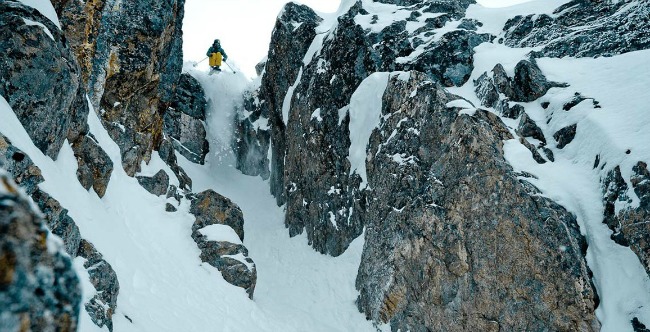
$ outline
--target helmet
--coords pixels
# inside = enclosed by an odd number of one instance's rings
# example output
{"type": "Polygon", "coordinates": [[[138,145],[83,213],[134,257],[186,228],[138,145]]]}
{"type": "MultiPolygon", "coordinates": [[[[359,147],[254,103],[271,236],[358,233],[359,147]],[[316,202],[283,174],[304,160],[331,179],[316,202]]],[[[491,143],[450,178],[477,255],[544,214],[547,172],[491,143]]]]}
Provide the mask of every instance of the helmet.
{"type": "Polygon", "coordinates": [[[220,40],[219,39],[215,39],[214,42],[214,44],[220,44],[220,40]]]}

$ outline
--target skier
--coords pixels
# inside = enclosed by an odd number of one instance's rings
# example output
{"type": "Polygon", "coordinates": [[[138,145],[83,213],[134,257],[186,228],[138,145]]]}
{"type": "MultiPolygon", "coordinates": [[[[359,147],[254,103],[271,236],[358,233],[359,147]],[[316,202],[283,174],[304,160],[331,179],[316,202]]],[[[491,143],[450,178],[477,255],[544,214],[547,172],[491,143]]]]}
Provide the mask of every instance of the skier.
{"type": "Polygon", "coordinates": [[[215,39],[212,45],[209,49],[206,54],[209,58],[209,64],[211,68],[215,71],[221,71],[220,67],[222,63],[222,60],[225,61],[227,60],[227,56],[225,52],[221,46],[219,39],[215,39]]]}

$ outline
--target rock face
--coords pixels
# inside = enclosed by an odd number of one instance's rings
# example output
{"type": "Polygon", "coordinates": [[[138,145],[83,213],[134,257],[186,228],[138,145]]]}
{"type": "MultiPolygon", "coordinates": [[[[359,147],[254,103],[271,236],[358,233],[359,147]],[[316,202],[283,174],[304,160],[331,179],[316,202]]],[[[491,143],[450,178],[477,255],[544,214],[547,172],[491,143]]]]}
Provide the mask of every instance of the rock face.
{"type": "Polygon", "coordinates": [[[84,188],[89,189],[92,187],[99,197],[103,197],[106,191],[113,169],[113,163],[105,151],[101,148],[96,140],[91,134],[81,136],[72,146],[74,153],[78,163],[77,176],[80,182],[84,188]]]}
{"type": "Polygon", "coordinates": [[[36,10],[13,1],[3,1],[0,5],[0,47],[4,50],[0,57],[0,95],[5,97],[36,146],[49,157],[55,159],[65,139],[74,140],[79,132],[88,131],[85,121],[88,110],[84,105],[83,94],[78,94],[80,69],[76,63],[72,50],[61,30],[36,10]]]}
{"type": "MultiPolygon", "coordinates": [[[[192,204],[189,212],[195,215],[196,219],[192,227],[192,237],[201,251],[200,260],[213,266],[219,270],[226,281],[236,286],[244,288],[252,300],[256,282],[256,269],[253,260],[248,257],[248,250],[243,246],[244,232],[243,226],[244,222],[242,211],[238,206],[228,199],[211,190],[191,196],[192,204]],[[214,225],[226,225],[235,233],[237,238],[225,240],[215,239],[206,229],[214,225]]],[[[223,235],[223,229],[218,235],[223,235]]]]}
{"type": "Polygon", "coordinates": [[[383,98],[382,121],[369,140],[368,185],[374,189],[368,208],[366,242],[356,286],[360,291],[358,306],[372,320],[391,323],[392,328],[411,331],[518,330],[595,331],[599,325],[593,312],[597,304],[584,257],[586,243],[580,234],[575,218],[563,208],[551,201],[526,190],[502,156],[502,141],[511,137],[506,128],[496,116],[479,110],[474,116],[461,115],[444,105],[457,98],[420,74],[412,73],[409,81],[391,78],[383,98]],[[511,300],[493,301],[497,298],[511,300]],[[411,94],[417,88],[417,95],[411,94]]]}
{"type": "Polygon", "coordinates": [[[184,0],[122,2],[118,3],[114,0],[86,1],[69,0],[57,2],[56,7],[65,35],[70,42],[81,68],[82,85],[87,89],[92,104],[100,113],[103,124],[120,147],[122,154],[123,167],[131,177],[139,170],[141,161],[148,161],[152,151],[160,145],[162,138],[164,114],[173,101],[175,89],[179,79],[182,65],[181,36],[184,0]]]}
{"type": "Polygon", "coordinates": [[[633,187],[629,188],[621,173],[621,168],[618,166],[611,170],[602,181],[603,199],[605,206],[605,212],[604,221],[613,232],[611,238],[621,245],[630,247],[639,258],[646,271],[650,274],[650,237],[650,225],[647,221],[650,217],[650,173],[645,162],[640,161],[632,168],[633,174],[629,180],[633,187]],[[631,188],[639,199],[639,206],[635,208],[628,205],[632,201],[629,193],[631,188]]]}
{"type": "Polygon", "coordinates": [[[573,56],[578,57],[611,56],[632,51],[650,48],[650,28],[647,23],[650,10],[648,0],[643,0],[638,3],[628,0],[621,1],[579,0],[573,0],[556,9],[551,17],[545,14],[539,15],[518,16],[509,20],[504,27],[506,45],[518,47],[543,47],[537,55],[553,57],[573,56]],[[589,25],[589,30],[580,28],[589,25]]]}
{"type": "Polygon", "coordinates": [[[291,236],[305,231],[311,245],[319,252],[339,256],[365,228],[365,245],[356,285],[360,293],[357,305],[372,321],[390,323],[393,330],[409,331],[518,330],[596,331],[600,328],[594,312],[599,303],[585,259],[586,243],[579,230],[575,217],[561,206],[541,196],[536,187],[523,179],[532,175],[514,172],[504,158],[503,141],[513,138],[514,133],[539,140],[538,147],[520,137],[538,163],[545,163],[554,158],[545,144],[549,139],[519,103],[536,101],[554,87],[567,87],[547,79],[532,57],[518,63],[511,77],[500,64],[473,82],[482,104],[521,124],[512,134],[495,114],[480,110],[465,111],[449,105],[469,104],[443,88],[464,85],[473,71],[473,48],[495,37],[476,32],[481,22],[462,19],[471,1],[383,1],[378,2],[410,7],[399,9],[406,19],[384,22],[360,1],[352,4],[330,31],[322,31],[320,18],[300,5],[288,4],[278,19],[259,89],[249,93],[239,120],[238,136],[234,142],[238,167],[248,174],[264,176],[270,150],[271,191],[280,205],[286,204],[286,225],[291,236]],[[360,144],[355,108],[376,96],[379,100],[378,126],[372,131],[365,155],[365,173],[353,161],[353,144],[360,144]]]}
{"type": "Polygon", "coordinates": [[[21,196],[9,177],[0,169],[0,331],[76,331],[81,299],[81,292],[78,279],[68,256],[62,253],[53,235],[49,234],[38,212],[34,210],[25,197],[21,196]]]}
{"type": "Polygon", "coordinates": [[[45,222],[53,234],[63,239],[63,248],[67,254],[73,257],[81,256],[87,260],[84,266],[91,277],[91,282],[98,292],[89,302],[84,304],[92,320],[100,327],[106,325],[112,330],[111,315],[115,311],[119,289],[117,276],[112,268],[93,247],[90,243],[82,238],[78,227],[74,221],[68,214],[68,210],[62,207],[60,203],[39,188],[38,184],[44,181],[39,168],[34,165],[30,157],[12,145],[10,141],[0,134],[0,167],[5,168],[8,172],[35,202],[38,206],[44,217],[45,222]]]}
{"type": "Polygon", "coordinates": [[[205,115],[207,104],[204,92],[198,81],[188,74],[182,74],[173,104],[165,113],[164,118],[164,133],[171,138],[175,148],[178,152],[189,160],[196,163],[203,164],[206,156],[209,151],[209,145],[206,139],[206,133],[203,122],[205,119],[205,115]]]}

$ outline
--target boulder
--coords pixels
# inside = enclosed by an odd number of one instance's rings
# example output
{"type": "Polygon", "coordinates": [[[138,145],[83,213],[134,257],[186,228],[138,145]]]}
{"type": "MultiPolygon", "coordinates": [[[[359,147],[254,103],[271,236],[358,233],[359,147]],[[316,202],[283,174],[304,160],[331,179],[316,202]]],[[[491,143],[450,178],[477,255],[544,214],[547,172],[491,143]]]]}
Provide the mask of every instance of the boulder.
{"type": "Polygon", "coordinates": [[[159,170],[155,175],[151,177],[147,176],[136,176],[136,178],[142,187],[146,189],[149,192],[157,196],[165,195],[167,193],[169,185],[169,177],[164,170],[159,170]]]}
{"type": "Polygon", "coordinates": [[[106,153],[99,145],[95,138],[90,133],[79,137],[72,145],[73,150],[78,163],[77,176],[82,186],[88,190],[92,187],[99,197],[103,197],[106,191],[113,169],[113,163],[110,158],[106,153]]]}
{"type": "Polygon", "coordinates": [[[244,231],[243,226],[244,222],[242,210],[229,199],[219,194],[212,190],[207,190],[192,197],[190,212],[197,218],[192,226],[193,238],[198,236],[198,230],[207,226],[215,224],[221,224],[230,226],[236,233],[243,242],[244,236],[244,231]]]}
{"type": "Polygon", "coordinates": [[[420,73],[412,73],[407,81],[392,77],[383,96],[382,120],[369,139],[367,167],[368,181],[372,192],[367,199],[365,244],[356,284],[360,294],[357,304],[366,317],[380,323],[390,323],[392,330],[412,331],[521,330],[586,331],[599,330],[599,325],[594,312],[598,302],[585,259],[586,242],[579,230],[575,217],[559,205],[541,196],[532,184],[521,182],[503,157],[503,141],[513,138],[496,114],[478,110],[471,117],[446,106],[450,101],[458,99],[420,73]],[[414,96],[410,93],[416,86],[419,92],[414,96]]]}
{"type": "Polygon", "coordinates": [[[542,131],[532,119],[524,112],[517,127],[517,133],[521,136],[526,137],[530,137],[538,140],[544,144],[546,144],[546,140],[542,131]]]}

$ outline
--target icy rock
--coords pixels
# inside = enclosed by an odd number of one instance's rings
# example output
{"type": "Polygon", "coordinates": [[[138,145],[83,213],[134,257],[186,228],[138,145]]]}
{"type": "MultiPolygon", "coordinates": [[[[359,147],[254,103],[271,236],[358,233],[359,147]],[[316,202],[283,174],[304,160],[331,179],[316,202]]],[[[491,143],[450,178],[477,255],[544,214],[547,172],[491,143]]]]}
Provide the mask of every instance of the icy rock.
{"type": "Polygon", "coordinates": [[[558,142],[557,147],[560,149],[564,148],[567,144],[571,143],[575,137],[577,128],[577,124],[574,124],[561,129],[558,131],[553,135],[554,139],[558,142]]]}
{"type": "Polygon", "coordinates": [[[159,170],[155,175],[151,177],[145,176],[137,176],[136,178],[142,187],[151,193],[157,196],[165,195],[168,191],[169,183],[169,177],[164,170],[159,170]]]}
{"type": "Polygon", "coordinates": [[[99,197],[103,197],[106,191],[113,169],[113,162],[91,134],[87,134],[79,137],[72,147],[78,164],[77,175],[79,181],[84,188],[88,190],[92,187],[99,197]]]}
{"type": "Polygon", "coordinates": [[[367,199],[365,245],[356,285],[360,293],[357,304],[370,320],[389,323],[394,330],[425,331],[429,330],[462,331],[468,326],[481,330],[589,330],[599,325],[594,313],[597,300],[585,259],[586,242],[580,233],[575,217],[559,205],[535,193],[521,183],[502,155],[503,141],[513,138],[497,115],[478,109],[473,116],[463,115],[445,106],[457,98],[419,73],[411,73],[410,80],[391,79],[384,95],[381,127],[373,132],[368,149],[368,182],[373,191],[367,199]],[[414,155],[416,162],[406,164],[392,163],[392,154],[414,155]],[[415,97],[409,94],[416,86],[419,92],[415,97]],[[560,309],[556,303],[565,303],[560,309]]]}
{"type": "Polygon", "coordinates": [[[573,0],[557,8],[553,16],[545,15],[538,15],[518,16],[509,20],[504,27],[506,45],[517,47],[543,47],[537,56],[560,57],[570,56],[579,57],[610,56],[638,50],[650,48],[650,27],[647,23],[650,12],[650,8],[647,1],[617,1],[573,0]]]}
{"type": "Polygon", "coordinates": [[[496,64],[492,71],[494,82],[497,88],[498,92],[502,93],[507,96],[514,96],[514,91],[512,85],[512,80],[507,74],[504,68],[501,64],[496,64]]]}
{"type": "Polygon", "coordinates": [[[268,115],[268,104],[265,102],[259,103],[259,91],[247,92],[244,97],[243,111],[251,114],[241,119],[237,123],[237,134],[238,140],[233,147],[236,157],[236,168],[246,175],[256,176],[260,176],[264,179],[270,178],[270,161],[268,157],[270,146],[270,128],[267,126],[262,127],[254,125],[261,119],[267,119],[268,115]]]}
{"type": "Polygon", "coordinates": [[[68,256],[64,254],[60,248],[50,250],[56,241],[48,232],[38,212],[18,190],[4,172],[0,171],[0,331],[73,331],[77,329],[81,292],[79,281],[68,256]]]}
{"type": "MultiPolygon", "coordinates": [[[[83,113],[84,109],[76,109],[75,104],[80,84],[79,77],[80,72],[71,48],[66,39],[57,26],[35,9],[16,2],[2,1],[0,5],[0,19],[3,23],[0,28],[0,68],[0,95],[4,96],[34,143],[41,151],[53,159],[57,156],[70,130],[79,130],[70,128],[79,112],[83,113]],[[29,24],[26,20],[37,23],[29,24]]],[[[84,121],[86,116],[82,114],[84,121]]]]}

